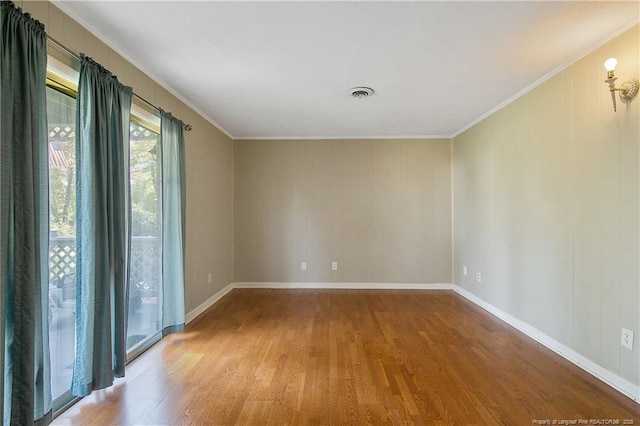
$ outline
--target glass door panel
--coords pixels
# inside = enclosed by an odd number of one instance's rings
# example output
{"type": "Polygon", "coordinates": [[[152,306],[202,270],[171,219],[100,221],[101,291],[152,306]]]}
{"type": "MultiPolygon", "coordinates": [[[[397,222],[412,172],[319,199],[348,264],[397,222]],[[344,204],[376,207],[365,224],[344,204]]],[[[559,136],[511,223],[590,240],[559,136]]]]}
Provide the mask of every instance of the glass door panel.
{"type": "Polygon", "coordinates": [[[161,276],[161,196],[159,134],[142,125],[132,124],[130,130],[130,171],[132,215],[131,267],[130,272],[128,333],[127,338],[127,349],[130,353],[143,346],[151,339],[158,338],[161,326],[161,307],[160,302],[162,281],[161,276]]]}
{"type": "Polygon", "coordinates": [[[76,211],[75,192],[75,149],[76,99],[48,86],[47,93],[48,144],[50,186],[49,190],[50,200],[49,275],[49,323],[51,358],[52,398],[57,399],[70,390],[74,357],[75,335],[75,279],[76,257],[75,215],[76,211]]]}

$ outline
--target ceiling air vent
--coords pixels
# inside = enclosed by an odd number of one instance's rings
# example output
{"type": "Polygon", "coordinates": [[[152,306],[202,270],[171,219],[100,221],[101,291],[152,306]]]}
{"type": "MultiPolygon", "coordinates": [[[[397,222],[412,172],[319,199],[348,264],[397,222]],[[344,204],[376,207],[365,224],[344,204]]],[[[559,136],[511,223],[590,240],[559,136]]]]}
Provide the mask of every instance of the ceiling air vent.
{"type": "Polygon", "coordinates": [[[355,87],[349,90],[349,92],[352,97],[360,99],[368,97],[373,95],[374,91],[374,90],[368,87],[355,87]]]}

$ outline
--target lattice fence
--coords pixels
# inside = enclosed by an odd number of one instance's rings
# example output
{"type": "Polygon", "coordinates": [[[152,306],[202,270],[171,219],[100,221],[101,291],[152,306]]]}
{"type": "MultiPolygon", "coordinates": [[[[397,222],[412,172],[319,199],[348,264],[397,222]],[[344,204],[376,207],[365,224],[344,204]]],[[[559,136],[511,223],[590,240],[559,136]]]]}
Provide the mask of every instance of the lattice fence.
{"type": "Polygon", "coordinates": [[[160,250],[159,250],[156,237],[133,237],[131,248],[131,282],[136,283],[144,281],[153,284],[160,282],[160,250]]]}
{"type": "Polygon", "coordinates": [[[75,238],[63,237],[55,237],[50,240],[49,265],[49,278],[50,282],[56,282],[62,279],[67,275],[75,272],[76,260],[76,251],[75,238]]]}
{"type": "MultiPolygon", "coordinates": [[[[160,252],[156,243],[157,237],[133,237],[131,248],[131,282],[136,283],[144,281],[151,283],[159,283],[160,279],[160,252]]],[[[55,237],[50,239],[49,267],[50,271],[49,276],[50,282],[54,283],[64,278],[66,275],[75,273],[76,261],[76,243],[75,238],[65,237],[55,237]]]]}

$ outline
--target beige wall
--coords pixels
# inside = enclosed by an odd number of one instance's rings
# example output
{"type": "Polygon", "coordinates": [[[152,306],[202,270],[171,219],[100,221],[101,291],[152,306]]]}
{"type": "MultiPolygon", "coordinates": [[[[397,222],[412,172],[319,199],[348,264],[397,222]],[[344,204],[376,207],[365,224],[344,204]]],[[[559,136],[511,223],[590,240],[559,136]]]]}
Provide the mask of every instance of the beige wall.
{"type": "Polygon", "coordinates": [[[491,304],[526,322],[598,364],[638,385],[640,360],[639,281],[639,182],[640,98],[629,104],[619,104],[618,112],[614,113],[609,93],[603,81],[606,77],[603,63],[608,57],[617,56],[619,82],[639,75],[639,32],[636,26],[519,99],[454,139],[453,164],[455,282],[491,304]],[[635,349],[631,351],[620,346],[621,326],[634,330],[636,334],[635,349]],[[482,283],[475,282],[475,271],[482,272],[482,283]],[[462,276],[463,265],[469,266],[469,276],[462,276]]]}
{"type": "Polygon", "coordinates": [[[73,51],[86,53],[115,74],[123,84],[132,86],[135,93],[193,126],[193,130],[185,134],[186,173],[187,178],[186,257],[186,313],[192,310],[232,281],[232,232],[233,212],[232,208],[233,144],[229,138],[170,93],[140,71],[49,2],[16,1],[16,5],[44,24],[49,35],[73,51]],[[207,275],[212,271],[213,283],[207,284],[207,275]]]}
{"type": "Polygon", "coordinates": [[[451,283],[451,157],[449,140],[287,140],[283,141],[234,141],[235,182],[235,282],[370,282],[403,283],[451,283]],[[338,261],[338,271],[331,271],[331,261],[338,261]],[[308,263],[308,270],[302,273],[300,265],[303,261],[308,263]]]}

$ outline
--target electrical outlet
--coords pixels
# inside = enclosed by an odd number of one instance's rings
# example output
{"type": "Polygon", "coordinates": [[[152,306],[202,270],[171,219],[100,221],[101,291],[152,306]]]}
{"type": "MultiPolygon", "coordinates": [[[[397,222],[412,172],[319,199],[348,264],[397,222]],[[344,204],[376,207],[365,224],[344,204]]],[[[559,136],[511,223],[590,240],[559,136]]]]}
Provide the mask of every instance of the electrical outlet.
{"type": "Polygon", "coordinates": [[[476,274],[476,280],[477,282],[481,282],[481,274],[482,273],[478,272],[476,274]]]}
{"type": "Polygon", "coordinates": [[[622,329],[621,336],[621,345],[631,350],[633,350],[633,341],[634,335],[633,331],[630,330],[623,327],[622,329]]]}
{"type": "Polygon", "coordinates": [[[302,262],[301,265],[301,271],[306,271],[307,269],[307,262],[302,262]]]}
{"type": "Polygon", "coordinates": [[[334,261],[333,263],[332,261],[331,267],[333,271],[339,270],[338,269],[338,263],[334,261]]]}
{"type": "Polygon", "coordinates": [[[467,266],[463,266],[463,275],[466,276],[468,275],[468,270],[467,266]]]}
{"type": "Polygon", "coordinates": [[[208,283],[211,284],[212,282],[212,274],[210,271],[208,274],[208,283]]]}

